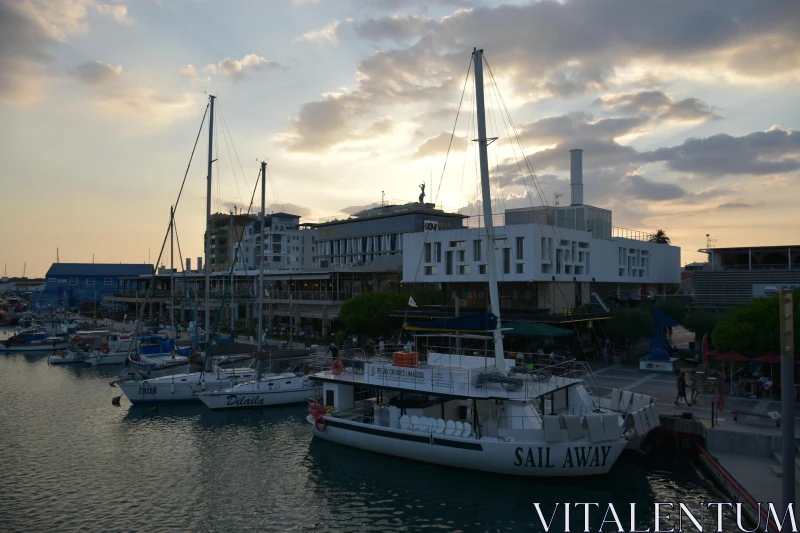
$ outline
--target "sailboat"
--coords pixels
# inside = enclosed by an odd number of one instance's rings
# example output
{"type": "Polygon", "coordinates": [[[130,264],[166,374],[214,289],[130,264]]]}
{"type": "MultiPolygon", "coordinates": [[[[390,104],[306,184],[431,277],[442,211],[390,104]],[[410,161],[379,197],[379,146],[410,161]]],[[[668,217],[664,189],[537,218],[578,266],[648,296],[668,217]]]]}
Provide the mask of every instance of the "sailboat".
{"type": "MultiPolygon", "coordinates": [[[[198,399],[211,409],[249,408],[302,403],[319,394],[320,385],[311,381],[304,372],[282,372],[258,376],[256,380],[244,382],[225,389],[198,393],[198,399]]],[[[263,297],[264,293],[263,280],[263,249],[258,258],[259,278],[258,321],[258,338],[257,350],[260,355],[263,349],[263,297]]],[[[266,162],[261,162],[261,196],[260,227],[263,232],[264,225],[266,162]]],[[[301,362],[297,358],[295,362],[301,362]]]]}
{"type": "MultiPolygon", "coordinates": [[[[254,368],[224,368],[217,364],[208,371],[177,373],[169,375],[142,379],[137,372],[123,372],[122,378],[118,383],[120,388],[132,404],[146,403],[196,401],[198,393],[208,390],[214,390],[226,387],[231,387],[238,383],[251,380],[257,376],[254,368]]],[[[210,353],[213,341],[212,337],[210,302],[211,226],[211,190],[214,137],[214,107],[216,96],[209,95],[209,111],[207,175],[206,230],[205,257],[205,359],[211,362],[210,353]]],[[[174,212],[171,211],[171,231],[174,223],[174,212]]]]}
{"type": "MultiPolygon", "coordinates": [[[[530,372],[512,366],[504,353],[495,254],[488,253],[487,270],[492,319],[487,321],[485,340],[494,348],[483,355],[465,355],[458,350],[436,349],[423,354],[407,351],[394,353],[390,360],[379,356],[364,362],[334,360],[331,369],[313,374],[310,378],[322,384],[322,402],[310,402],[308,418],[313,437],[365,450],[436,464],[489,472],[525,476],[581,476],[607,473],[625,448],[636,445],[659,422],[652,397],[614,389],[606,398],[595,395],[590,367],[579,362],[559,363],[530,372]]],[[[483,83],[483,50],[473,51],[481,188],[487,250],[495,249],[495,232],[492,215],[487,152],[490,141],[486,134],[483,83]]]]}

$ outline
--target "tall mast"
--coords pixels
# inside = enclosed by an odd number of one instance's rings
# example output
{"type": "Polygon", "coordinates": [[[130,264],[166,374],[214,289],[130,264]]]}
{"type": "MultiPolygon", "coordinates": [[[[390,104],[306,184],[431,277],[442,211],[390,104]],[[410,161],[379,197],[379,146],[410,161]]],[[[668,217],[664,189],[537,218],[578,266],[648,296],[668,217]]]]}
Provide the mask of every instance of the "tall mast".
{"type": "Polygon", "coordinates": [[[264,236],[265,196],[266,162],[261,161],[261,192],[260,227],[259,232],[261,240],[261,244],[258,263],[259,276],[258,303],[258,352],[261,353],[263,348],[262,342],[263,332],[263,294],[264,294],[263,279],[264,236]]]}
{"type": "Polygon", "coordinates": [[[175,302],[174,301],[174,208],[172,205],[170,208],[170,318],[173,337],[173,347],[174,345],[174,341],[176,337],[174,309],[175,302]]]}
{"type": "Polygon", "coordinates": [[[473,53],[477,120],[480,170],[484,223],[486,234],[486,261],[489,280],[489,290],[491,311],[497,318],[496,328],[493,333],[496,364],[498,371],[505,372],[505,362],[501,330],[496,257],[495,250],[495,235],[492,217],[491,198],[488,164],[488,145],[490,141],[487,137],[486,132],[482,62],[483,58],[483,50],[474,49],[473,53]]]}
{"type": "Polygon", "coordinates": [[[205,344],[206,356],[209,356],[211,336],[210,338],[211,324],[210,302],[211,242],[211,207],[212,185],[213,142],[214,124],[214,108],[215,96],[210,95],[209,135],[208,152],[207,192],[206,215],[205,271],[205,344]]]}

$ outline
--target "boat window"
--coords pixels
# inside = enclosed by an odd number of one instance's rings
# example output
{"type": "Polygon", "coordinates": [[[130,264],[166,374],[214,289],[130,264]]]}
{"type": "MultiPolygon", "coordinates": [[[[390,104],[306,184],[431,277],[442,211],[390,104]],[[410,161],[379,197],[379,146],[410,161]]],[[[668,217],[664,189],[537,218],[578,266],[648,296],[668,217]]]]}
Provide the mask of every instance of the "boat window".
{"type": "Polygon", "coordinates": [[[286,381],[286,384],[291,384],[291,381],[286,381]]]}

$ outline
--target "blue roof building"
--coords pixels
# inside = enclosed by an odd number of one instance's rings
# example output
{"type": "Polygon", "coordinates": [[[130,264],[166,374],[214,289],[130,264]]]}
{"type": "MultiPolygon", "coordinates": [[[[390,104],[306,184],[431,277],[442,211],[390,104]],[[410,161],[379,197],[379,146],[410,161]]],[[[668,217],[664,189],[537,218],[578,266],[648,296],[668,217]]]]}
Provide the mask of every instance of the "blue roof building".
{"type": "Polygon", "coordinates": [[[32,302],[36,308],[53,308],[80,309],[92,304],[103,305],[104,296],[111,296],[117,291],[119,278],[123,277],[144,276],[151,276],[154,272],[154,266],[145,264],[56,263],[51,266],[46,275],[44,291],[32,302]]]}

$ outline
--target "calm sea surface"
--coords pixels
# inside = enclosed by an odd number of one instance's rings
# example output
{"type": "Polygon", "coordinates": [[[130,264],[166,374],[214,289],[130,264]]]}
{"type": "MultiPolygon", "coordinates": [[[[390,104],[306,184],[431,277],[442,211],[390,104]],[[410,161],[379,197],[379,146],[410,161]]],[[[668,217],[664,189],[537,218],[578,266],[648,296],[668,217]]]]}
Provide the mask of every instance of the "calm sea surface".
{"type": "Polygon", "coordinates": [[[649,521],[653,501],[708,502],[716,493],[688,461],[674,451],[658,456],[624,455],[609,476],[568,480],[521,479],[448,469],[363,452],[311,439],[304,406],[240,412],[212,412],[201,405],[161,405],[158,414],[151,414],[148,407],[133,407],[123,398],[121,407],[111,406],[111,398],[121,391],[108,385],[120,369],[47,365],[47,355],[0,354],[0,532],[36,531],[199,531],[203,532],[274,531],[542,531],[532,503],[575,502],[612,502],[627,509],[629,501],[643,504],[641,522],[649,521]]]}

